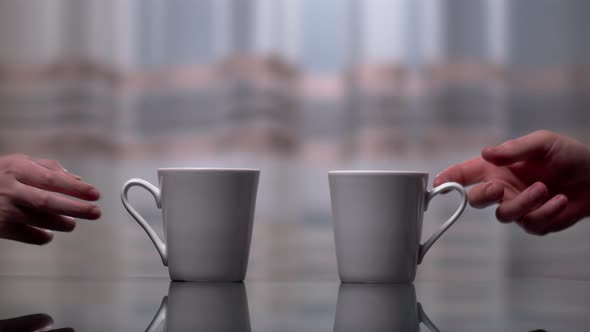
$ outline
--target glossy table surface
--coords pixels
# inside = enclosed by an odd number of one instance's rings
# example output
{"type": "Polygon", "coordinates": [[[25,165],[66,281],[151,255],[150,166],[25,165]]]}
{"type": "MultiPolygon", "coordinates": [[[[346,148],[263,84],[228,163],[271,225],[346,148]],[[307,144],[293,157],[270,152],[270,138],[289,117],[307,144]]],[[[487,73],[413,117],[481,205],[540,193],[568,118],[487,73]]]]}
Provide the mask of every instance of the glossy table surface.
{"type": "Polygon", "coordinates": [[[247,281],[243,283],[171,283],[168,279],[150,278],[99,280],[68,278],[52,278],[2,277],[0,281],[0,331],[31,331],[52,329],[67,331],[343,331],[588,331],[590,324],[590,281],[546,279],[524,279],[475,281],[421,281],[405,285],[381,285],[341,284],[337,282],[275,282],[247,281]]]}

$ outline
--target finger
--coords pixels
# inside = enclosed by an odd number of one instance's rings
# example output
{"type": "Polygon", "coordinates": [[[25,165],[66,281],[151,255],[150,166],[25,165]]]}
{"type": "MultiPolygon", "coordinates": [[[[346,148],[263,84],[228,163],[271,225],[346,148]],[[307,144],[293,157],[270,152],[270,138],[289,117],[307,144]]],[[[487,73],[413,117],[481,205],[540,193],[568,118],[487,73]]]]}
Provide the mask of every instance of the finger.
{"type": "Polygon", "coordinates": [[[566,229],[574,225],[584,217],[583,211],[587,210],[586,209],[586,200],[582,199],[582,200],[570,197],[568,199],[568,204],[567,208],[562,211],[554,220],[551,224],[545,231],[547,233],[558,232],[566,229]]]}
{"type": "Polygon", "coordinates": [[[498,207],[496,211],[496,217],[501,222],[508,222],[517,220],[530,211],[544,203],[548,193],[547,187],[542,182],[537,182],[529,187],[513,198],[502,202],[498,207]]]}
{"type": "Polygon", "coordinates": [[[555,219],[557,219],[555,223],[545,230],[546,235],[547,234],[552,233],[559,232],[571,227],[577,223],[580,219],[576,218],[560,220],[562,218],[558,217],[555,219]]]}
{"type": "Polygon", "coordinates": [[[480,182],[484,178],[485,162],[482,158],[478,157],[473,159],[451,166],[444,170],[435,177],[433,184],[435,187],[447,182],[457,182],[465,186],[480,182]]]}
{"type": "Polygon", "coordinates": [[[35,314],[4,320],[0,321],[0,331],[33,331],[44,330],[50,328],[53,324],[53,319],[49,315],[45,314],[35,314]]]}
{"type": "Polygon", "coordinates": [[[75,200],[37,188],[20,184],[14,187],[14,198],[19,205],[33,209],[37,212],[42,212],[92,220],[100,218],[101,213],[100,208],[93,204],[75,200]]]}
{"type": "Polygon", "coordinates": [[[496,147],[489,147],[482,150],[482,154],[483,159],[498,166],[505,166],[520,161],[535,159],[540,159],[548,153],[555,141],[555,134],[547,131],[537,131],[528,135],[508,141],[496,147]]]}
{"type": "Polygon", "coordinates": [[[77,180],[71,177],[66,175],[62,172],[57,172],[38,165],[34,163],[24,163],[17,173],[16,177],[19,182],[42,189],[60,193],[87,200],[97,200],[100,196],[100,194],[96,188],[82,181],[77,180]]]}
{"type": "Polygon", "coordinates": [[[495,181],[491,181],[486,183],[478,185],[469,191],[468,197],[470,205],[475,208],[484,208],[493,204],[499,203],[504,196],[504,186],[500,183],[495,181]]]}
{"type": "Polygon", "coordinates": [[[39,228],[63,232],[69,232],[73,231],[76,225],[75,219],[67,216],[63,216],[54,214],[42,213],[33,210],[29,208],[13,205],[11,209],[6,211],[8,212],[4,220],[7,222],[15,223],[26,224],[39,228]]]}
{"type": "Polygon", "coordinates": [[[54,160],[41,158],[32,158],[33,161],[37,164],[44,167],[55,171],[62,172],[65,174],[78,180],[81,180],[81,177],[66,170],[64,166],[58,162],[54,160]]]}
{"type": "Polygon", "coordinates": [[[24,209],[23,213],[18,218],[9,220],[12,222],[26,224],[39,228],[56,231],[65,232],[69,232],[73,231],[76,225],[75,219],[71,217],[53,214],[36,212],[30,209],[24,209]]]}
{"type": "Polygon", "coordinates": [[[39,245],[43,245],[49,243],[53,238],[53,233],[50,231],[45,231],[34,227],[29,225],[18,223],[5,222],[0,224],[0,238],[31,244],[39,245]]]}
{"type": "Polygon", "coordinates": [[[566,196],[562,194],[555,196],[538,208],[528,213],[521,218],[518,223],[522,227],[529,233],[537,235],[543,235],[547,234],[547,231],[555,221],[555,218],[568,206],[568,200],[566,196]]]}

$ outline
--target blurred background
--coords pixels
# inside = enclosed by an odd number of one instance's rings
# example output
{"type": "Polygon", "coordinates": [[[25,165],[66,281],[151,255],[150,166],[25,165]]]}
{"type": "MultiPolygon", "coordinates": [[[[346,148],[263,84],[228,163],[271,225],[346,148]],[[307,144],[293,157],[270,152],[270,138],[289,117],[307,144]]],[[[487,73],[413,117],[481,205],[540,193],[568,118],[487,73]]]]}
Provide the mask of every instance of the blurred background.
{"type": "MultiPolygon", "coordinates": [[[[125,180],[137,176],[157,184],[157,167],[188,166],[258,167],[262,170],[247,280],[337,280],[327,178],[329,169],[379,169],[427,171],[433,176],[449,165],[478,155],[481,148],[544,127],[590,143],[590,19],[590,2],[582,0],[197,0],[0,0],[0,154],[17,152],[56,159],[102,191],[103,218],[94,222],[80,221],[74,234],[57,234],[51,245],[36,247],[0,240],[0,275],[111,278],[132,276],[164,277],[168,274],[149,239],[121,206],[119,188],[125,180]]],[[[469,210],[427,255],[418,272],[418,280],[495,279],[505,277],[532,276],[590,279],[590,222],[584,221],[564,232],[541,238],[527,235],[516,226],[496,223],[493,209],[469,210]]],[[[456,208],[459,197],[451,195],[436,199],[425,216],[424,237],[430,235],[456,208]]],[[[141,213],[161,231],[161,215],[149,193],[134,189],[130,197],[141,213]]]]}

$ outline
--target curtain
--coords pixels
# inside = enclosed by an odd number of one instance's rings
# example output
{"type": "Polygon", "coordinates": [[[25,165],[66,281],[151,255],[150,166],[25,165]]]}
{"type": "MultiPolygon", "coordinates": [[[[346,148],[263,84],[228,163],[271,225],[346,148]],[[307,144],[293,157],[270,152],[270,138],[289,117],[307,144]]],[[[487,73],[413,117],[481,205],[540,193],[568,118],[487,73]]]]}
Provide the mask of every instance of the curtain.
{"type": "MultiPolygon", "coordinates": [[[[590,3],[586,1],[518,0],[321,0],[121,0],[0,1],[0,153],[18,152],[55,158],[102,189],[104,217],[99,222],[80,222],[75,234],[58,236],[44,251],[4,240],[0,245],[1,274],[140,276],[166,275],[147,237],[123,210],[118,199],[120,185],[129,177],[142,177],[157,183],[155,168],[169,166],[241,166],[262,168],[249,278],[262,279],[296,275],[304,279],[337,279],[326,170],[337,168],[374,168],[422,170],[434,175],[449,165],[477,155],[481,148],[544,127],[590,143],[590,44],[588,40],[590,3]]],[[[464,279],[527,275],[590,278],[587,257],[590,229],[586,221],[562,233],[543,238],[527,236],[514,225],[499,225],[492,209],[470,210],[439,240],[420,268],[418,279],[441,278],[464,279]]],[[[454,209],[457,198],[452,196],[434,203],[425,216],[424,237],[435,230],[454,209]]],[[[148,196],[132,192],[132,198],[147,218],[161,229],[161,216],[148,196]]]]}

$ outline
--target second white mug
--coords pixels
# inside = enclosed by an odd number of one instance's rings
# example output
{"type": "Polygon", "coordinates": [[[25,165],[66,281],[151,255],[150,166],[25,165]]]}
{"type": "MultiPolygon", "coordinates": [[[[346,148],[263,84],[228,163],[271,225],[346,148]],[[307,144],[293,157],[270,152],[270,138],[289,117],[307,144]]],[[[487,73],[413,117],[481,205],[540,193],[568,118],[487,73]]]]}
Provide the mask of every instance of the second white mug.
{"type": "Polygon", "coordinates": [[[422,308],[421,304],[417,302],[415,289],[413,284],[356,284],[344,283],[339,287],[334,327],[333,332],[351,332],[355,331],[372,332],[390,331],[417,332],[421,331],[419,326],[422,322],[431,332],[440,332],[434,324],[428,317],[422,308]]]}
{"type": "Polygon", "coordinates": [[[465,209],[467,198],[464,188],[460,184],[451,182],[443,184],[431,190],[427,190],[428,174],[417,172],[375,171],[330,171],[329,180],[338,271],[342,282],[381,283],[385,282],[404,283],[414,281],[417,266],[434,243],[459,217],[465,209]],[[423,244],[420,243],[424,213],[430,201],[440,193],[447,190],[456,190],[461,196],[461,202],[455,213],[423,244]]]}

